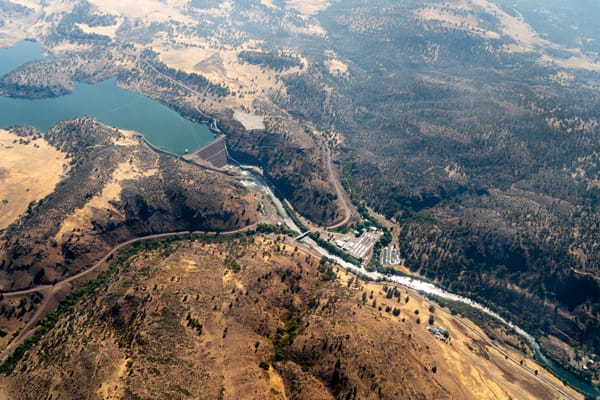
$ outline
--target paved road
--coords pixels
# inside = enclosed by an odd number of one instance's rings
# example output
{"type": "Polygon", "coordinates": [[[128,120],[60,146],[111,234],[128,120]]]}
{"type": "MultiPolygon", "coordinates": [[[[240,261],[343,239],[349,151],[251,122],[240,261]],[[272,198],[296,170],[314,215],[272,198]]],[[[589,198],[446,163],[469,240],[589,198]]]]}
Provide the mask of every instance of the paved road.
{"type": "MultiPolygon", "coordinates": [[[[329,229],[335,229],[345,225],[349,222],[352,216],[352,209],[348,203],[348,197],[333,166],[330,149],[328,145],[324,144],[326,151],[326,162],[330,181],[333,185],[337,196],[340,201],[345,214],[344,218],[339,222],[325,228],[329,229]]],[[[176,80],[161,72],[148,61],[143,58],[136,56],[138,61],[150,67],[153,71],[173,83],[187,90],[201,99],[213,103],[213,100],[201,93],[185,84],[176,80]]],[[[280,115],[269,115],[264,118],[270,118],[286,120],[304,125],[316,132],[320,131],[312,123],[305,121],[298,121],[286,116],[280,115]]],[[[210,128],[220,133],[215,120],[211,117],[205,114],[200,108],[200,99],[195,103],[195,108],[201,115],[212,120],[210,128]]]]}
{"type": "MultiPolygon", "coordinates": [[[[519,366],[526,373],[530,373],[536,378],[567,399],[572,400],[578,400],[578,398],[572,395],[556,384],[552,381],[540,374],[535,375],[535,370],[525,366],[521,367],[520,360],[516,359],[498,345],[492,341],[486,336],[482,334],[474,327],[462,319],[453,316],[443,308],[439,309],[448,315],[448,316],[462,325],[469,331],[483,342],[497,351],[506,358],[519,366]]],[[[329,254],[327,250],[320,247],[314,242],[310,240],[310,246],[300,241],[293,244],[315,257],[319,258],[328,254],[330,258],[335,259],[336,257],[329,254]]],[[[420,296],[419,292],[410,288],[406,288],[409,290],[415,295],[420,296]]],[[[355,274],[355,271],[350,269],[345,269],[350,273],[355,274]]],[[[545,372],[550,373],[549,371],[540,366],[545,372]]],[[[394,282],[385,282],[385,284],[394,284],[394,282]]],[[[344,268],[343,264],[339,264],[343,269],[344,268]]],[[[401,286],[400,284],[395,283],[396,285],[401,286]]],[[[365,279],[364,277],[360,277],[361,279],[365,279]]]]}
{"type": "MultiPolygon", "coordinates": [[[[348,196],[342,185],[333,165],[331,157],[331,151],[328,145],[325,142],[324,146],[326,150],[326,162],[330,181],[333,185],[337,196],[340,201],[345,214],[344,218],[339,222],[330,226],[325,227],[325,229],[335,229],[346,225],[350,220],[352,216],[352,207],[349,206],[348,201],[348,196]]],[[[285,120],[298,123],[308,127],[314,131],[319,132],[315,125],[310,122],[304,121],[298,121],[283,115],[267,115],[266,118],[285,120]]]]}
{"type": "MultiPolygon", "coordinates": [[[[75,280],[82,278],[102,266],[115,253],[125,247],[139,242],[190,233],[191,232],[176,232],[152,235],[145,237],[132,239],[116,246],[92,267],[53,285],[43,285],[28,289],[1,293],[6,297],[20,296],[37,292],[49,292],[54,293],[64,286],[69,284],[75,280]]],[[[336,174],[332,164],[330,150],[326,144],[327,165],[330,178],[346,214],[343,220],[326,228],[333,229],[346,225],[353,214],[348,204],[346,193],[341,184],[336,174]]],[[[44,308],[41,303],[39,308],[17,337],[0,356],[0,361],[4,361],[10,352],[9,348],[16,348],[41,318],[44,312],[44,308]]],[[[136,59],[150,67],[154,72],[203,99],[212,102],[212,100],[199,92],[159,71],[148,61],[135,55],[136,59]]],[[[518,362],[502,349],[461,319],[456,318],[462,325],[487,344],[495,349],[512,361],[516,363],[518,362]]],[[[546,378],[538,375],[537,378],[554,388],[557,392],[569,399],[576,399],[546,378]]],[[[202,115],[212,120],[211,126],[215,131],[220,132],[214,119],[203,113],[199,107],[200,101],[199,99],[194,108],[202,115]]],[[[326,250],[319,247],[320,252],[315,252],[315,250],[301,243],[297,243],[307,252],[318,257],[326,250]]],[[[254,225],[244,228],[220,234],[234,234],[252,229],[254,225]]],[[[271,118],[286,119],[298,122],[288,117],[280,116],[266,116],[271,118]]],[[[306,122],[300,122],[314,130],[318,131],[313,124],[306,122]]],[[[534,374],[533,370],[524,367],[524,369],[534,374]]],[[[196,233],[212,233],[210,232],[192,232],[196,233]]]]}
{"type": "Polygon", "coordinates": [[[340,222],[333,225],[327,227],[327,229],[335,229],[343,226],[347,224],[350,220],[352,216],[352,212],[351,208],[348,204],[347,194],[341,184],[341,182],[333,166],[329,147],[326,145],[327,162],[330,179],[334,186],[338,199],[340,199],[343,209],[344,207],[345,216],[340,222]]]}
{"type": "Polygon", "coordinates": [[[123,248],[138,242],[155,239],[184,234],[188,234],[190,232],[178,232],[174,233],[157,234],[144,237],[135,238],[120,244],[112,248],[104,257],[91,267],[63,280],[59,281],[53,285],[40,285],[27,289],[11,291],[0,291],[0,293],[5,297],[17,297],[37,292],[41,292],[53,288],[63,286],[92,272],[104,264],[107,259],[123,248]]]}
{"type": "MultiPolygon", "coordinates": [[[[570,400],[579,400],[547,378],[539,374],[536,375],[535,370],[524,365],[522,367],[519,360],[516,359],[494,342],[490,340],[487,336],[482,334],[475,328],[461,318],[455,318],[456,321],[462,325],[487,345],[493,348],[506,358],[516,364],[525,371],[533,375],[538,379],[565,397],[570,400]]],[[[541,365],[540,368],[544,368],[541,365]]]]}
{"type": "MultiPolygon", "coordinates": [[[[335,229],[347,224],[352,216],[352,210],[348,203],[348,197],[335,171],[331,158],[331,153],[329,147],[325,143],[326,155],[326,162],[330,181],[333,185],[337,196],[340,201],[345,214],[344,218],[339,222],[325,228],[329,229],[335,229]]],[[[143,58],[138,58],[138,60],[148,66],[156,73],[173,83],[187,90],[201,99],[214,103],[212,100],[196,90],[183,83],[176,80],[161,72],[148,61],[143,58]]],[[[304,121],[297,121],[289,117],[281,115],[271,115],[264,118],[272,118],[292,121],[304,125],[317,132],[319,131],[312,123],[304,121]]],[[[220,133],[218,128],[214,119],[208,116],[199,108],[200,100],[195,103],[195,108],[202,116],[212,119],[211,128],[220,133]]]]}

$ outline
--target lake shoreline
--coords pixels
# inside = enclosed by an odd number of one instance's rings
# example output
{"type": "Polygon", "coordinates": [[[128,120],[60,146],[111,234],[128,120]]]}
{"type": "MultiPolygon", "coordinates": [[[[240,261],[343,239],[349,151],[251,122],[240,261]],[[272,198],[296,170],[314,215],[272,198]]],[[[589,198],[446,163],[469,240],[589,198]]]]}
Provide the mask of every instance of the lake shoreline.
{"type": "MultiPolygon", "coordinates": [[[[103,124],[121,129],[138,131],[156,149],[179,156],[194,152],[216,140],[215,134],[221,133],[216,121],[211,117],[199,112],[199,123],[185,117],[177,111],[161,102],[134,91],[122,88],[114,77],[94,83],[73,82],[74,89],[72,93],[64,95],[40,98],[29,98],[0,96],[0,127],[7,128],[20,125],[32,126],[40,131],[45,132],[60,121],[89,115],[103,124]]],[[[24,41],[9,49],[0,49],[0,65],[5,66],[0,70],[0,74],[9,73],[25,63],[42,59],[43,49],[35,42],[24,41]]]]}

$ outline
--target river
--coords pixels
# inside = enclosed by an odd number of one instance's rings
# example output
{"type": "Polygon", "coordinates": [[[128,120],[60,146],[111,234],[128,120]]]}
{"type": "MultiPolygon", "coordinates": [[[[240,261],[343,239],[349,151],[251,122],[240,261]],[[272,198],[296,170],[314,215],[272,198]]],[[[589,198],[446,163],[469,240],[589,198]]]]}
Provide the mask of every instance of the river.
{"type": "Polygon", "coordinates": [[[430,283],[413,278],[404,276],[390,275],[368,271],[361,266],[356,265],[346,261],[337,256],[333,255],[319,245],[309,237],[306,237],[301,241],[320,254],[334,260],[338,264],[343,268],[364,279],[375,281],[389,281],[415,290],[426,295],[430,295],[455,302],[459,302],[481,311],[515,330],[515,332],[526,340],[534,351],[537,361],[561,380],[566,382],[575,389],[585,394],[593,397],[600,398],[600,390],[596,387],[580,379],[569,371],[550,360],[543,354],[540,346],[534,337],[523,329],[502,317],[497,313],[485,306],[477,302],[470,299],[447,291],[430,283]]]}
{"type": "MultiPolygon", "coordinates": [[[[523,329],[504,318],[489,308],[471,299],[447,291],[431,283],[410,277],[384,274],[377,272],[368,271],[363,267],[344,260],[325,249],[309,237],[304,237],[301,241],[321,255],[333,260],[344,269],[366,280],[379,281],[389,281],[413,289],[423,294],[433,296],[455,302],[459,302],[476,309],[496,319],[502,323],[514,329],[516,333],[525,339],[533,350],[537,361],[559,378],[580,392],[593,397],[600,398],[600,389],[580,379],[564,368],[550,360],[543,354],[540,346],[534,337],[523,329]]],[[[293,221],[281,203],[263,179],[249,170],[245,170],[244,173],[246,186],[259,190],[268,195],[272,200],[279,216],[289,229],[300,234],[301,230],[293,221]]]]}
{"type": "MultiPolygon", "coordinates": [[[[135,130],[143,134],[149,142],[155,146],[176,154],[183,154],[187,150],[191,152],[211,142],[215,137],[206,125],[195,123],[184,118],[173,110],[144,96],[118,87],[113,79],[94,84],[75,83],[75,91],[71,94],[54,98],[33,100],[9,98],[0,96],[0,127],[22,124],[31,125],[44,132],[57,122],[63,119],[86,115],[93,116],[102,122],[119,128],[135,130]]],[[[524,330],[508,321],[492,310],[468,298],[451,293],[430,283],[407,277],[390,275],[367,271],[361,266],[357,266],[329,253],[310,238],[307,237],[301,240],[320,254],[336,261],[340,266],[357,275],[370,280],[387,280],[413,289],[422,293],[462,303],[479,310],[514,328],[516,332],[528,341],[536,355],[536,359],[557,376],[578,390],[591,396],[600,397],[600,391],[595,387],[579,379],[568,371],[549,360],[542,353],[540,347],[535,338],[524,330]]],[[[24,41],[9,49],[0,49],[0,76],[28,61],[40,59],[45,57],[41,48],[36,43],[24,41]]],[[[291,230],[301,233],[300,229],[286,211],[280,201],[262,178],[246,170],[244,183],[253,189],[260,190],[269,196],[275,205],[278,215],[291,230]]]]}
{"type": "MultiPolygon", "coordinates": [[[[58,97],[39,99],[12,98],[0,96],[0,127],[5,128],[16,125],[26,124],[45,132],[60,120],[88,115],[94,117],[101,122],[118,128],[139,131],[154,146],[179,155],[194,151],[214,141],[214,135],[207,125],[193,122],[183,117],[172,109],[156,101],[137,93],[117,87],[114,78],[94,84],[90,84],[75,82],[73,93],[58,97]]],[[[45,57],[40,46],[34,42],[24,41],[9,49],[0,49],[0,75],[7,73],[26,62],[41,59],[45,57]]]]}

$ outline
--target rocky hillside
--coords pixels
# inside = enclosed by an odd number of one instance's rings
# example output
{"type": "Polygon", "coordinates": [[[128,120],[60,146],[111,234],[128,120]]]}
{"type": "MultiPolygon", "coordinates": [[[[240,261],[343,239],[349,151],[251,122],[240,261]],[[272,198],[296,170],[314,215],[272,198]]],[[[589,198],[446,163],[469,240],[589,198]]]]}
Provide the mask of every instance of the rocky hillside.
{"type": "Polygon", "coordinates": [[[554,379],[543,371],[532,373],[538,367],[526,359],[523,367],[498,352],[465,327],[459,319],[406,290],[365,283],[339,271],[327,261],[315,258],[277,236],[242,235],[235,238],[213,238],[148,244],[126,257],[117,257],[112,272],[95,288],[85,288],[83,299],[70,307],[61,307],[52,328],[18,361],[2,367],[5,374],[0,380],[0,399],[56,398],[67,399],[190,399],[195,398],[252,399],[416,399],[547,398],[562,398],[538,378],[554,379]],[[442,325],[449,339],[435,338],[426,328],[442,325]]]}
{"type": "Polygon", "coordinates": [[[24,288],[33,284],[48,283],[86,268],[102,256],[114,245],[140,235],[194,230],[221,231],[245,227],[258,221],[253,196],[240,185],[233,177],[201,169],[169,155],[157,153],[148,147],[139,135],[104,126],[89,117],[62,122],[49,131],[45,138],[50,144],[69,156],[71,166],[68,173],[56,187],[54,192],[37,202],[32,202],[23,216],[0,235],[0,287],[8,289],[24,288]]]}

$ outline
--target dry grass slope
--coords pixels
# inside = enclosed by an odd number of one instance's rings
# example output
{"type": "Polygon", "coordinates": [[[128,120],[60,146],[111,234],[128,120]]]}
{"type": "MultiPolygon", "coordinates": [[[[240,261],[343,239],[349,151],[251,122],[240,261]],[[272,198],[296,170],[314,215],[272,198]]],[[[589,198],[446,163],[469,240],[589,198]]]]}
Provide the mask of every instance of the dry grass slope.
{"type": "Polygon", "coordinates": [[[431,336],[426,329],[430,303],[414,294],[377,285],[356,280],[277,237],[255,235],[220,241],[182,241],[134,255],[102,286],[67,315],[18,364],[13,375],[2,378],[0,385],[11,399],[39,398],[45,396],[64,399],[151,399],[155,398],[300,399],[364,398],[411,399],[557,398],[546,386],[481,343],[449,314],[437,308],[431,315],[452,333],[448,344],[431,336]],[[399,315],[385,310],[399,309],[399,315]]]}
{"type": "Polygon", "coordinates": [[[0,229],[4,229],[19,218],[26,210],[31,201],[38,201],[52,192],[64,173],[68,171],[68,160],[65,154],[54,148],[40,136],[36,135],[23,137],[9,131],[0,129],[0,229]]]}
{"type": "MultiPolygon", "coordinates": [[[[62,279],[92,265],[115,245],[127,241],[133,237],[159,233],[194,230],[221,231],[241,228],[256,222],[258,218],[254,197],[234,177],[201,168],[168,155],[156,153],[145,144],[140,135],[108,128],[88,117],[60,123],[49,131],[45,138],[50,144],[39,139],[15,153],[14,157],[26,151],[43,153],[43,149],[32,147],[39,143],[47,148],[46,157],[40,157],[40,161],[51,159],[47,166],[49,175],[46,183],[30,192],[41,199],[26,211],[19,220],[0,233],[0,287],[13,290],[62,279]],[[71,167],[54,190],[56,176],[63,168],[64,154],[69,154],[71,167]]],[[[34,160],[30,169],[12,169],[12,176],[21,170],[21,186],[38,180],[42,167],[34,160]]],[[[8,205],[14,200],[9,198],[8,205]]]]}

